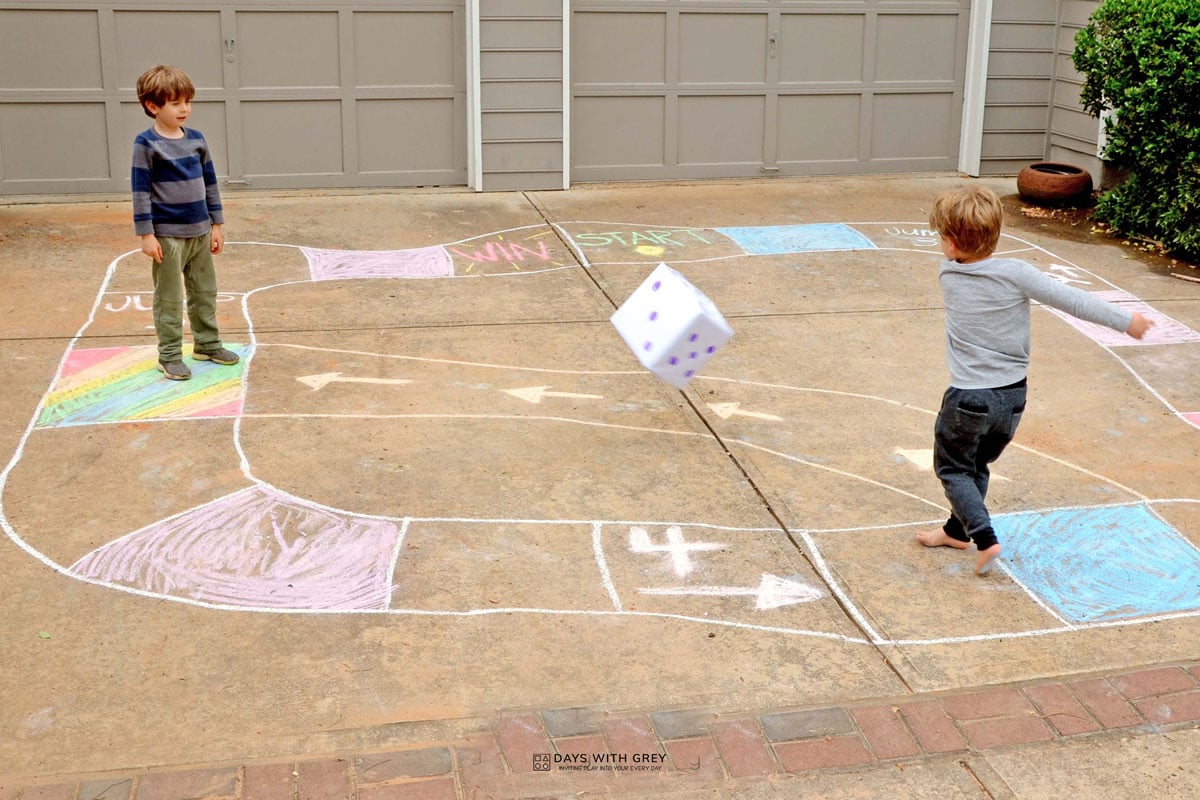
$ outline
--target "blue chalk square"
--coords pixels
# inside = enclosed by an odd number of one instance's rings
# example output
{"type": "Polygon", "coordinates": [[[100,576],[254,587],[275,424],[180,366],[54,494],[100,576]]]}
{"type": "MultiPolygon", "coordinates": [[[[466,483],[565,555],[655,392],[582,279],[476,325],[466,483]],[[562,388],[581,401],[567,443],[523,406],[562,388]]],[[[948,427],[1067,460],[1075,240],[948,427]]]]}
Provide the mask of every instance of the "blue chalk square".
{"type": "Polygon", "coordinates": [[[749,255],[768,255],[823,251],[877,249],[876,245],[867,237],[850,227],[839,223],[821,223],[798,225],[718,228],[716,230],[734,241],[749,255]]]}
{"type": "Polygon", "coordinates": [[[1003,547],[1002,561],[1015,578],[1068,621],[1083,623],[1147,616],[1200,609],[1200,552],[1176,529],[1151,512],[1144,504],[1070,509],[1004,515],[992,520],[1003,547]]]}

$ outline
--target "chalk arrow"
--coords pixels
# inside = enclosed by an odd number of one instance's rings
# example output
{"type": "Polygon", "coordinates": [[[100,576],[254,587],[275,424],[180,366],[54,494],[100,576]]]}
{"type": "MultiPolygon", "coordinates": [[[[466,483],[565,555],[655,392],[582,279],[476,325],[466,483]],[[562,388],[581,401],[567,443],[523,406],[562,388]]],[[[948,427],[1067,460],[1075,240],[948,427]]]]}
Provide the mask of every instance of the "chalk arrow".
{"type": "Polygon", "coordinates": [[[310,387],[314,390],[319,390],[331,383],[336,382],[399,385],[411,383],[413,380],[405,379],[367,378],[357,377],[345,377],[338,372],[327,373],[296,377],[296,380],[310,387]]]}
{"type": "Polygon", "coordinates": [[[727,419],[734,415],[757,419],[781,422],[783,418],[773,415],[760,412],[744,411],[740,410],[740,403],[736,402],[730,403],[711,403],[707,406],[723,419],[727,419]]]}
{"type": "Polygon", "coordinates": [[[909,450],[900,448],[896,448],[893,452],[911,463],[918,468],[924,471],[930,471],[933,467],[933,449],[913,450],[909,450]]]}
{"type": "Polygon", "coordinates": [[[583,399],[604,399],[601,395],[548,391],[549,386],[539,386],[515,389],[503,390],[505,393],[534,404],[540,403],[544,397],[576,398],[583,399]]]}
{"type": "Polygon", "coordinates": [[[820,590],[798,581],[787,579],[764,573],[758,588],[749,588],[718,586],[707,586],[680,588],[638,589],[639,593],[650,595],[695,596],[721,597],[728,596],[751,596],[756,598],[756,610],[768,610],[795,604],[809,602],[819,599],[823,595],[820,590]]]}

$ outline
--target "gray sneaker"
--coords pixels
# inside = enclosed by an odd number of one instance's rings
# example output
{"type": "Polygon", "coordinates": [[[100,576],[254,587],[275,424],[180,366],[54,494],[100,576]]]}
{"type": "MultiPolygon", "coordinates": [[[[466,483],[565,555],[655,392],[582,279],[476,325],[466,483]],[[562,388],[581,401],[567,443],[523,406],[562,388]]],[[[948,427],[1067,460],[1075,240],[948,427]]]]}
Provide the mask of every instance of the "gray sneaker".
{"type": "Polygon", "coordinates": [[[159,361],[156,368],[165,375],[169,380],[181,381],[190,379],[192,376],[190,369],[181,361],[159,361]]]}
{"type": "Polygon", "coordinates": [[[225,365],[229,365],[236,364],[240,360],[237,354],[222,347],[217,349],[207,350],[195,350],[193,353],[193,359],[200,361],[211,361],[218,364],[225,365]]]}

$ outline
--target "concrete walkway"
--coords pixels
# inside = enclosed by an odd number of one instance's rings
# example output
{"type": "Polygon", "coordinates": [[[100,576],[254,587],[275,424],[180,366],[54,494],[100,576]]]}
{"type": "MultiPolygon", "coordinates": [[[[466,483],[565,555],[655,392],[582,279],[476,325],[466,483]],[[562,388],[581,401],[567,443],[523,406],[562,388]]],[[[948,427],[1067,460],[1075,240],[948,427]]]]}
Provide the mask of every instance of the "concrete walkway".
{"type": "Polygon", "coordinates": [[[933,176],[586,187],[562,193],[475,194],[461,191],[258,195],[226,192],[228,251],[219,258],[222,338],[244,358],[237,368],[192,361],[193,381],[169,384],[155,373],[147,272],[130,233],[125,199],[0,206],[0,348],[7,390],[0,420],[0,571],[7,587],[0,604],[0,799],[21,798],[925,797],[1196,796],[1194,720],[1200,719],[1200,486],[1194,471],[1200,409],[1200,286],[1168,279],[1106,240],[1056,240],[1034,220],[1011,218],[1000,246],[1065,281],[1155,316],[1155,334],[1141,345],[1036,309],[1030,405],[1016,444],[999,463],[990,501],[1006,551],[987,578],[971,574],[971,554],[921,548],[912,537],[945,515],[945,501],[928,465],[932,421],[945,383],[936,241],[925,225],[931,199],[958,178],[933,176]],[[607,321],[613,310],[664,260],[712,298],[736,333],[682,393],[646,373],[607,321]]]}

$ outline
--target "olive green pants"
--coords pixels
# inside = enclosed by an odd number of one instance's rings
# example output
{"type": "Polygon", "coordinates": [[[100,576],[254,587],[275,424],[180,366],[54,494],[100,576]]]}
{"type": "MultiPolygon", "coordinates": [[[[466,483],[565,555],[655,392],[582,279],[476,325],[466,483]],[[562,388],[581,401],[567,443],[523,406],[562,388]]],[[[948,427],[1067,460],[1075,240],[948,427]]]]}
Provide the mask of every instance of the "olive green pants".
{"type": "Polygon", "coordinates": [[[158,340],[159,360],[164,362],[182,360],[183,314],[185,303],[195,350],[211,350],[221,347],[216,318],[217,283],[210,242],[210,233],[190,238],[157,237],[164,257],[160,263],[151,262],[154,291],[153,318],[158,340]]]}

